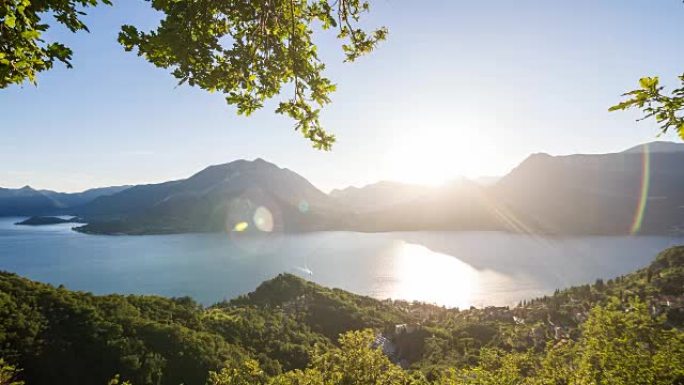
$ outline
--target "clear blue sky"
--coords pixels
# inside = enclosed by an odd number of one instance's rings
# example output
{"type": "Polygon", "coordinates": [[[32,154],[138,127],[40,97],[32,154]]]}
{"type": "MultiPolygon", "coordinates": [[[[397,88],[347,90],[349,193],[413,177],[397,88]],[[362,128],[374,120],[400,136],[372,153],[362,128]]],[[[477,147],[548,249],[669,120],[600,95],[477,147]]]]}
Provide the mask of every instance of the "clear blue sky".
{"type": "Polygon", "coordinates": [[[634,87],[639,76],[657,74],[671,85],[684,70],[684,5],[680,0],[472,1],[444,0],[373,0],[367,24],[388,26],[390,38],[371,55],[346,65],[332,34],[319,38],[322,56],[328,65],[327,73],[339,86],[323,116],[324,125],[339,137],[332,153],[315,151],[292,128],[293,122],[273,113],[273,103],[250,118],[237,117],[221,96],[185,86],[177,87],[174,78],[133,54],[124,52],[115,40],[120,25],[126,23],[152,28],[158,18],[143,0],[118,0],[115,6],[91,10],[86,19],[92,33],[74,35],[57,31],[51,32],[74,49],[74,69],[57,68],[40,76],[38,88],[28,85],[0,90],[0,186],[17,187],[27,185],[71,192],[97,186],[156,182],[186,177],[210,164],[260,157],[297,171],[323,190],[350,185],[360,185],[384,179],[435,183],[458,176],[503,175],[533,151],[555,154],[611,152],[654,139],[656,131],[652,123],[635,123],[635,113],[607,113],[608,107],[618,101],[621,93],[634,87]]]}

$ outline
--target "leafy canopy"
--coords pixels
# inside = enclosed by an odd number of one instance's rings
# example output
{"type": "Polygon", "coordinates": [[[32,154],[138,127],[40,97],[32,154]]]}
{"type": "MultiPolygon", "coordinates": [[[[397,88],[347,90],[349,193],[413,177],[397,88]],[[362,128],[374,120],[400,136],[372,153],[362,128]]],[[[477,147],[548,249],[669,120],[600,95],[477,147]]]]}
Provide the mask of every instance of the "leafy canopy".
{"type": "MultiPolygon", "coordinates": [[[[369,10],[369,2],[361,0],[151,0],[151,6],[165,15],[156,30],[144,32],[131,25],[123,25],[118,40],[127,51],[137,50],[138,54],[160,68],[169,69],[181,84],[186,83],[213,92],[218,91],[224,94],[228,103],[236,106],[239,114],[249,115],[263,106],[264,102],[280,94],[284,87],[291,88],[292,95],[279,103],[276,112],[294,118],[297,129],[318,149],[329,150],[336,139],[324,129],[319,120],[320,109],[329,102],[336,85],[323,75],[325,66],[319,57],[313,39],[315,29],[336,29],[347,61],[351,62],[374,49],[378,42],[385,39],[387,31],[384,27],[368,32],[358,26],[361,15],[369,10]]],[[[50,69],[55,61],[63,61],[69,68],[72,51],[61,43],[47,43],[40,36],[50,27],[42,21],[42,15],[53,14],[57,22],[74,32],[88,29],[78,17],[85,14],[78,8],[110,4],[110,0],[4,0],[0,4],[0,88],[29,81],[36,83],[36,73],[50,69]]]]}
{"type": "Polygon", "coordinates": [[[254,360],[247,360],[240,367],[225,368],[218,372],[210,372],[209,376],[208,385],[327,385],[331,384],[380,385],[428,385],[420,381],[420,377],[414,377],[393,363],[378,349],[371,348],[374,335],[370,329],[360,331],[351,331],[341,335],[339,341],[340,347],[329,350],[316,352],[310,366],[303,370],[290,371],[270,378],[266,377],[254,360]]]}
{"type": "Polygon", "coordinates": [[[643,111],[644,115],[640,120],[655,118],[656,122],[660,125],[661,133],[665,133],[671,128],[676,130],[681,138],[684,139],[684,116],[681,115],[684,110],[684,74],[678,77],[682,86],[672,91],[671,95],[664,94],[664,87],[661,85],[658,77],[644,77],[639,80],[640,88],[624,94],[628,99],[610,108],[610,111],[621,110],[625,110],[631,108],[637,108],[643,111]]]}
{"type": "Polygon", "coordinates": [[[35,85],[37,73],[51,68],[56,60],[62,62],[71,69],[72,50],[59,42],[46,42],[42,37],[43,33],[48,30],[49,25],[44,22],[42,18],[45,14],[51,14],[57,22],[68,28],[72,32],[89,30],[79,17],[85,14],[76,7],[84,7],[95,6],[99,3],[111,4],[110,0],[47,0],[43,1],[29,0],[2,0],[0,4],[0,89],[13,84],[20,84],[27,80],[35,85]]]}
{"type": "Polygon", "coordinates": [[[666,328],[664,317],[654,318],[649,312],[647,304],[635,298],[629,299],[627,305],[614,298],[605,307],[598,306],[592,309],[589,319],[582,326],[583,335],[580,341],[580,350],[577,358],[576,385],[604,384],[663,385],[680,383],[684,376],[684,333],[675,329],[666,328]]]}

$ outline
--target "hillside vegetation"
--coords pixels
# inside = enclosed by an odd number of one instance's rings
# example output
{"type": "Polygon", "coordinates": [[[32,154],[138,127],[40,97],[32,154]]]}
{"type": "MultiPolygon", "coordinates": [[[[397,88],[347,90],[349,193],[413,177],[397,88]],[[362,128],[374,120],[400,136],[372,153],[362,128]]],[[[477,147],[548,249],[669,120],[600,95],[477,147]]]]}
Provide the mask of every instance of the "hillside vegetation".
{"type": "Polygon", "coordinates": [[[613,280],[557,291],[554,295],[523,302],[514,308],[450,309],[425,304],[400,301],[380,301],[339,290],[326,288],[290,275],[281,275],[262,284],[253,293],[205,308],[188,298],[165,298],[153,296],[99,296],[34,282],[9,273],[0,273],[0,384],[10,384],[12,379],[32,385],[61,383],[78,384],[111,384],[129,381],[133,384],[446,384],[683,384],[684,373],[684,246],[664,250],[647,268],[613,280]]]}

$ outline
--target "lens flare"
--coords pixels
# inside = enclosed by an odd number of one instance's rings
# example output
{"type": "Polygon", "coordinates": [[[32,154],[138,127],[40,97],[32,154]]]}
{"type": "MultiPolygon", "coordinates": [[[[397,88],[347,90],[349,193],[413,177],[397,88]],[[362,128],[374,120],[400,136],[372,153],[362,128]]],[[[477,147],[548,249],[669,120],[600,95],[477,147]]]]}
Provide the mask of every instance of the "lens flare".
{"type": "Polygon", "coordinates": [[[301,213],[305,213],[309,211],[309,204],[307,201],[302,199],[299,203],[298,206],[298,208],[301,213]]]}
{"type": "Polygon", "coordinates": [[[253,221],[256,227],[260,230],[264,232],[269,232],[273,231],[274,225],[274,219],[272,213],[266,207],[260,206],[255,211],[253,217],[253,221]]]}
{"type": "Polygon", "coordinates": [[[277,203],[270,199],[262,190],[255,189],[245,191],[239,196],[232,198],[225,203],[225,227],[232,246],[236,247],[243,251],[245,255],[254,256],[276,253],[283,246],[283,217],[277,203]]]}
{"type": "Polygon", "coordinates": [[[641,183],[639,200],[630,230],[630,234],[634,235],[638,233],[642,225],[643,219],[647,204],[649,191],[650,179],[650,152],[648,144],[643,145],[642,160],[642,164],[641,183]]]}
{"type": "Polygon", "coordinates": [[[233,231],[237,232],[241,232],[245,231],[249,227],[248,223],[243,221],[244,222],[240,222],[236,223],[233,229],[233,231]]]}

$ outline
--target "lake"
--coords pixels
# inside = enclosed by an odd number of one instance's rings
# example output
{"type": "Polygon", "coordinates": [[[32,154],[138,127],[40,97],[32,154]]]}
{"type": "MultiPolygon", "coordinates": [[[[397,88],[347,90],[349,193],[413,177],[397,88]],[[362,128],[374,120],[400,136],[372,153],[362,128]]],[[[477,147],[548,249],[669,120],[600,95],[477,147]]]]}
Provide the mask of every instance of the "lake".
{"type": "Polygon", "coordinates": [[[325,232],[290,235],[275,235],[260,238],[230,234],[191,234],[144,236],[110,236],[86,235],[72,231],[73,223],[35,227],[14,225],[20,218],[0,218],[0,268],[39,281],[100,294],[116,293],[157,294],[167,296],[190,296],[207,305],[252,291],[263,281],[283,272],[289,272],[324,285],[378,298],[417,300],[453,307],[496,305],[512,305],[521,300],[552,293],[555,289],[615,277],[645,266],[665,247],[684,243],[684,238],[647,236],[601,237],[543,237],[497,232],[406,232],[384,233],[325,232]]]}

